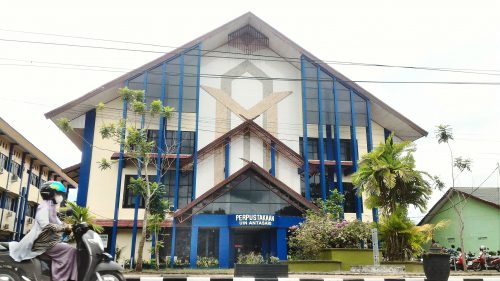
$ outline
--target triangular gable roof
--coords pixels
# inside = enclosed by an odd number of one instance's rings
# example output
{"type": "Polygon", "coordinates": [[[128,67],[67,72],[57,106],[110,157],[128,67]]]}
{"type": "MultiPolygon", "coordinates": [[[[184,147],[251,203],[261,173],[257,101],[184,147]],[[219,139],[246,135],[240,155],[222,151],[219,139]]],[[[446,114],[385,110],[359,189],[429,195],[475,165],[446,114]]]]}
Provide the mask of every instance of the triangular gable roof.
{"type": "Polygon", "coordinates": [[[460,188],[450,188],[428,212],[417,225],[421,225],[427,223],[440,211],[447,201],[449,197],[453,195],[453,192],[459,193],[463,195],[468,199],[471,198],[479,201],[486,204],[500,209],[500,198],[499,196],[500,192],[500,188],[460,188]]]}
{"type": "MultiPolygon", "coordinates": [[[[318,210],[318,207],[313,204],[278,179],[274,177],[265,170],[252,161],[242,168],[203,194],[183,208],[178,210],[174,213],[174,217],[181,223],[191,218],[196,213],[192,213],[193,208],[207,200],[211,200],[210,202],[202,206],[203,207],[207,206],[216,199],[228,192],[235,186],[226,186],[232,182],[245,172],[251,170],[263,177],[272,185],[276,187],[275,189],[269,189],[275,194],[290,204],[300,210],[305,212],[307,209],[318,210]]],[[[203,209],[202,207],[199,211],[203,209]]]]}
{"type": "MultiPolygon", "coordinates": [[[[91,105],[100,102],[107,102],[111,100],[95,99],[99,94],[121,86],[127,80],[136,76],[145,71],[158,65],[162,62],[178,55],[185,50],[193,47],[202,42],[204,42],[204,52],[220,47],[216,45],[212,46],[208,46],[205,41],[209,39],[221,36],[221,32],[225,36],[231,32],[246,25],[251,24],[260,29],[267,29],[270,36],[270,45],[271,50],[273,46],[271,34],[280,41],[288,45],[292,51],[293,50],[308,57],[340,80],[352,87],[356,92],[370,100],[372,103],[372,118],[382,126],[394,132],[400,138],[404,140],[414,140],[426,135],[429,133],[423,129],[366,90],[337,71],[307,51],[252,13],[249,12],[225,24],[158,58],[109,82],[85,95],[55,109],[45,114],[46,118],[54,119],[53,121],[59,117],[66,117],[72,120],[82,115],[87,111],[93,108],[91,105]],[[72,116],[65,116],[66,111],[78,105],[78,111],[72,110],[72,116]]],[[[296,66],[300,69],[300,65],[296,66]]]]}
{"type": "MultiPolygon", "coordinates": [[[[241,124],[224,134],[198,151],[198,159],[203,159],[204,157],[218,148],[224,146],[226,138],[231,138],[236,135],[247,132],[251,132],[264,141],[269,147],[273,142],[275,145],[275,149],[282,155],[288,159],[297,166],[300,167],[302,166],[304,161],[300,154],[299,154],[289,147],[282,142],[270,133],[257,124],[252,120],[246,120],[241,124]]],[[[193,159],[194,155],[192,155],[185,161],[186,165],[190,165],[193,163],[193,159]]]]}

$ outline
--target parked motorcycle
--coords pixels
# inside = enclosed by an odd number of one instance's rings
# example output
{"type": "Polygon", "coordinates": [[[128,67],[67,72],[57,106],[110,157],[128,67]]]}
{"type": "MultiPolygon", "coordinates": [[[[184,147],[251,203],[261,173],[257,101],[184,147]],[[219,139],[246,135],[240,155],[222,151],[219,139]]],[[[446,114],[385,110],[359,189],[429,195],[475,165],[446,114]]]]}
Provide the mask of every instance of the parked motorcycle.
{"type": "Polygon", "coordinates": [[[499,273],[500,271],[500,256],[498,256],[491,261],[491,266],[497,270],[499,273]]]}
{"type": "MultiPolygon", "coordinates": [[[[72,228],[76,241],[76,245],[78,252],[77,257],[78,281],[126,281],[121,272],[122,268],[117,263],[113,261],[111,255],[105,252],[102,240],[99,235],[90,229],[86,223],[77,223],[72,228]]],[[[42,255],[27,261],[17,262],[12,259],[9,254],[8,243],[0,243],[0,280],[5,281],[51,281],[51,261],[49,257],[42,255]]]]}

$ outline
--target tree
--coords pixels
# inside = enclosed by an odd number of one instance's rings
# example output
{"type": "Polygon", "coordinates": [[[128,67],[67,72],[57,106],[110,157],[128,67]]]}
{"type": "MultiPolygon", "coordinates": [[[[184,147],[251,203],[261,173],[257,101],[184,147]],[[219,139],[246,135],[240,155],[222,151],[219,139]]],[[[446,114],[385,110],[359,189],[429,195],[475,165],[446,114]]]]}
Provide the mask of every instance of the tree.
{"type": "Polygon", "coordinates": [[[416,150],[414,145],[409,142],[392,143],[392,133],[385,142],[381,144],[372,151],[363,156],[358,165],[358,169],[352,176],[353,185],[356,186],[358,194],[363,193],[367,194],[365,201],[369,208],[381,208],[381,216],[380,231],[387,260],[404,260],[409,258],[416,250],[418,230],[407,216],[407,210],[409,206],[413,206],[423,211],[432,192],[432,187],[429,181],[435,180],[428,173],[417,170],[413,154],[416,150]]]}
{"type": "MultiPolygon", "coordinates": [[[[449,149],[451,160],[451,173],[452,185],[453,191],[448,194],[448,199],[452,205],[453,209],[457,215],[459,219],[459,232],[462,255],[465,257],[464,239],[463,234],[465,226],[463,216],[463,210],[466,205],[466,201],[467,199],[464,194],[460,193],[455,190],[455,174],[454,170],[456,167],[460,171],[459,175],[466,170],[470,172],[471,171],[472,161],[469,159],[464,159],[461,157],[453,158],[453,151],[449,142],[450,140],[454,140],[451,126],[447,125],[438,125],[436,131],[436,138],[438,139],[438,143],[446,143],[449,149]],[[454,194],[456,195],[456,200],[452,199],[454,194]]],[[[464,265],[464,271],[467,271],[467,267],[464,265]]]]}
{"type": "MultiPolygon", "coordinates": [[[[152,122],[161,118],[169,119],[173,111],[172,107],[166,106],[159,100],[153,100],[149,105],[144,102],[145,93],[144,90],[134,90],[126,87],[118,89],[118,95],[125,103],[127,107],[127,118],[123,120],[106,122],[104,117],[109,116],[104,114],[102,122],[99,131],[102,139],[106,140],[110,140],[123,147],[124,159],[137,167],[138,173],[137,179],[131,179],[131,183],[126,187],[131,189],[135,195],[141,195],[144,201],[144,211],[143,224],[141,232],[141,238],[139,243],[136,267],[136,271],[142,271],[142,265],[144,245],[148,228],[148,217],[152,215],[151,210],[159,201],[163,200],[163,196],[160,195],[164,189],[162,184],[152,180],[159,170],[162,176],[164,175],[175,160],[163,159],[157,155],[158,150],[163,154],[167,153],[180,143],[171,144],[171,147],[158,147],[157,141],[148,137],[149,127],[156,123],[152,122]]],[[[69,120],[65,118],[61,118],[57,122],[60,129],[66,132],[72,130],[69,120]]],[[[103,157],[98,163],[101,170],[105,170],[110,168],[115,163],[103,157]]],[[[96,107],[97,114],[103,112],[106,108],[105,104],[101,102],[96,107]]],[[[159,128],[159,130],[164,130],[164,128],[159,128]]]]}
{"type": "Polygon", "coordinates": [[[416,149],[410,142],[392,143],[392,135],[387,138],[385,143],[380,145],[369,153],[365,154],[359,162],[358,169],[352,176],[353,185],[356,186],[358,194],[367,193],[366,203],[369,208],[382,208],[383,215],[389,215],[395,212],[400,207],[405,209],[411,205],[420,209],[424,210],[432,192],[432,185],[423,177],[433,178],[427,173],[416,169],[415,161],[413,155],[416,149]]]}

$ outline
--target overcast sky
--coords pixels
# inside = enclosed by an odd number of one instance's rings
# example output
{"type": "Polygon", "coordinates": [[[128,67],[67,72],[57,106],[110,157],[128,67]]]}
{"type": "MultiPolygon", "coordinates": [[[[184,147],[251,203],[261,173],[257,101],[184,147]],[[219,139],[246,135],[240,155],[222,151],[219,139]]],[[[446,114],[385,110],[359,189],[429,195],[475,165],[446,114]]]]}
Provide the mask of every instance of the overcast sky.
{"type": "MultiPolygon", "coordinates": [[[[59,34],[157,44],[175,47],[183,44],[249,11],[255,14],[297,43],[323,60],[464,69],[490,70],[487,75],[361,66],[331,65],[353,80],[404,81],[433,81],[500,82],[500,1],[385,1],[132,1],[14,1],[0,0],[0,58],[0,115],[63,168],[80,162],[80,152],[43,114],[98,87],[122,74],[123,70],[131,70],[159,56],[153,53],[81,48],[13,42],[4,40],[23,40],[151,50],[168,52],[173,49],[132,45],[11,32],[5,30],[59,34]],[[91,69],[74,65],[93,65],[91,69]]],[[[473,171],[459,176],[456,186],[477,186],[486,179],[500,161],[500,85],[375,84],[363,83],[362,86],[428,131],[430,136],[416,141],[418,148],[416,155],[418,168],[439,176],[447,183],[451,184],[449,151],[444,145],[438,145],[434,135],[435,125],[448,124],[454,128],[455,140],[452,144],[455,155],[473,159],[473,171]]],[[[496,172],[482,186],[498,187],[499,176],[496,172]]],[[[431,205],[441,196],[443,192],[434,192],[431,205]]],[[[414,220],[421,218],[422,214],[412,210],[411,215],[414,220]]]]}

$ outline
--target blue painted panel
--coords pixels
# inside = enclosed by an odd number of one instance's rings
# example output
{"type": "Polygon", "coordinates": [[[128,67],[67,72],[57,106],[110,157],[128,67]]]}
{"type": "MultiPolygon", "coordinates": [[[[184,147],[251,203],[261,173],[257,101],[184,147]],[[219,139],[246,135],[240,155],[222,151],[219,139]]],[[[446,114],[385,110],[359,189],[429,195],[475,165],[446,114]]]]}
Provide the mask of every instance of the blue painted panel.
{"type": "MultiPolygon", "coordinates": [[[[353,161],[352,172],[356,172],[358,168],[358,147],[357,143],[356,124],[356,120],[355,103],[354,98],[355,100],[355,94],[351,89],[350,91],[351,124],[350,128],[351,136],[351,153],[353,161]]],[[[361,221],[362,219],[362,200],[361,196],[356,196],[356,218],[361,221]]]]}
{"type": "Polygon", "coordinates": [[[322,108],[323,110],[322,102],[323,98],[322,97],[322,86],[320,80],[321,73],[318,65],[316,74],[318,91],[318,105],[319,109],[318,112],[319,116],[318,120],[318,144],[320,160],[320,183],[322,199],[325,200],[327,196],[326,191],[325,164],[324,154],[323,129],[323,113],[322,108]]]}
{"type": "Polygon", "coordinates": [[[172,222],[172,230],[171,247],[170,260],[170,264],[173,269],[175,262],[175,252],[176,234],[176,222],[175,218],[172,222]]]}
{"type": "Polygon", "coordinates": [[[230,138],[226,138],[225,141],[225,161],[224,172],[225,178],[227,178],[229,177],[230,163],[230,138]]]}
{"type": "Polygon", "coordinates": [[[301,76],[302,98],[302,107],[303,139],[303,143],[304,165],[303,172],[305,187],[305,196],[307,200],[311,201],[310,190],[309,172],[308,145],[307,122],[307,106],[306,95],[307,91],[306,82],[305,61],[305,58],[302,54],[301,59],[301,76]]]}
{"type": "Polygon", "coordinates": [[[287,260],[287,242],[286,238],[287,230],[286,228],[279,228],[275,231],[277,232],[276,238],[277,250],[277,257],[281,260],[287,260]]]}
{"type": "Polygon", "coordinates": [[[230,229],[227,227],[221,227],[219,230],[219,268],[229,268],[230,266],[230,246],[228,242],[230,241],[230,229]]]}
{"type": "Polygon", "coordinates": [[[339,117],[338,100],[338,96],[336,92],[336,85],[337,83],[336,78],[333,78],[333,84],[334,106],[335,117],[334,136],[335,145],[334,149],[335,153],[336,168],[337,190],[343,195],[342,176],[341,158],[340,151],[340,138],[339,117]]]}
{"type": "MultiPolygon", "coordinates": [[[[334,151],[333,140],[332,129],[332,125],[326,125],[326,140],[327,160],[334,160],[334,151]]],[[[328,169],[327,174],[329,176],[327,180],[327,190],[329,196],[330,192],[334,189],[334,176],[333,178],[334,172],[334,166],[327,166],[329,167],[325,167],[328,169]]]]}
{"type": "MultiPolygon", "coordinates": [[[[121,132],[121,140],[119,157],[118,162],[118,170],[116,190],[115,199],[115,206],[113,220],[113,224],[111,238],[111,242],[109,248],[110,253],[114,258],[116,246],[116,238],[117,234],[118,218],[120,198],[122,182],[122,176],[124,161],[123,155],[124,153],[124,147],[123,142],[125,135],[125,126],[121,132]]],[[[127,119],[127,104],[126,100],[123,100],[122,111],[122,119],[125,120],[127,119]]],[[[128,81],[126,81],[124,86],[128,86],[128,81]]]]}
{"type": "Polygon", "coordinates": [[[201,42],[197,47],[198,52],[197,54],[198,58],[197,63],[197,70],[196,93],[196,114],[195,137],[194,149],[193,162],[193,172],[192,189],[192,193],[191,200],[194,201],[196,197],[197,172],[198,145],[199,133],[199,106],[200,98],[199,100],[200,92],[200,79],[201,57],[201,42]]]}
{"type": "MultiPolygon", "coordinates": [[[[367,115],[367,125],[366,129],[367,141],[367,151],[370,152],[373,150],[373,142],[372,127],[371,118],[372,120],[371,113],[371,105],[369,99],[366,103],[367,115]]],[[[373,208],[372,211],[372,217],[374,222],[378,222],[379,221],[378,210],[377,208],[373,208]]]]}
{"type": "Polygon", "coordinates": [[[193,226],[204,227],[227,227],[228,225],[228,220],[227,215],[214,215],[200,214],[198,215],[194,215],[192,218],[192,224],[193,226]]]}
{"type": "Polygon", "coordinates": [[[80,206],[86,207],[87,201],[90,175],[90,168],[92,164],[92,149],[94,137],[95,121],[96,117],[96,113],[95,109],[88,111],[85,115],[85,125],[83,133],[82,151],[80,171],[79,178],[77,194],[77,199],[76,203],[80,206]]]}
{"type": "Polygon", "coordinates": [[[240,224],[241,221],[247,221],[262,222],[261,226],[274,227],[272,228],[279,227],[287,228],[291,226],[296,225],[303,221],[302,217],[283,216],[271,215],[261,215],[264,216],[269,216],[266,218],[259,219],[258,217],[252,218],[246,218],[240,216],[247,216],[247,214],[243,215],[225,215],[201,214],[192,216],[192,225],[199,227],[254,227],[257,225],[252,223],[244,224],[240,224]],[[263,222],[270,222],[270,224],[263,224],[263,222]],[[270,216],[272,216],[272,222],[269,217],[270,216]]]}
{"type": "Polygon", "coordinates": [[[275,176],[275,169],[276,165],[275,154],[275,143],[273,142],[271,142],[271,168],[270,172],[272,176],[275,176]]]}
{"type": "Polygon", "coordinates": [[[192,226],[191,229],[190,249],[190,266],[191,268],[195,268],[197,267],[196,262],[197,264],[197,256],[198,236],[198,232],[199,228],[195,226],[192,226]]]}

